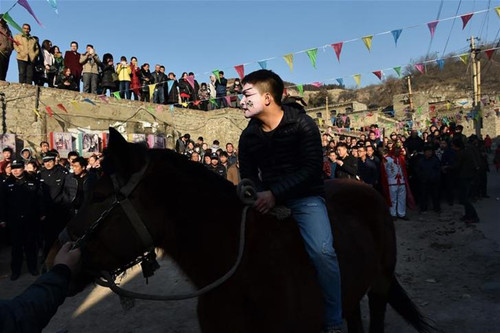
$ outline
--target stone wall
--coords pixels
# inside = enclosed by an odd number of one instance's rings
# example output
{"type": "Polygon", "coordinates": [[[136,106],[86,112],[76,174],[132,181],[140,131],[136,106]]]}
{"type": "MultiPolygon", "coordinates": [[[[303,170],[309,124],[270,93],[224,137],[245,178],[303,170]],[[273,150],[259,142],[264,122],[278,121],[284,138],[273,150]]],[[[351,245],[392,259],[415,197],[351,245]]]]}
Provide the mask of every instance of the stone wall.
{"type": "Polygon", "coordinates": [[[177,138],[188,132],[195,141],[198,136],[203,136],[206,142],[211,143],[216,139],[223,145],[228,142],[233,142],[236,147],[241,133],[248,123],[240,109],[228,108],[206,112],[195,110],[179,108],[172,109],[168,106],[149,103],[111,98],[102,99],[95,95],[50,88],[42,88],[0,81],[0,96],[3,100],[2,109],[3,128],[0,134],[4,132],[16,134],[18,141],[18,149],[26,146],[37,150],[40,141],[47,140],[50,132],[83,132],[90,131],[105,132],[110,127],[115,127],[124,135],[132,133],[164,135],[168,138],[167,143],[168,147],[172,148],[177,138]],[[53,112],[53,117],[49,116],[46,107],[50,107],[53,112]]]}

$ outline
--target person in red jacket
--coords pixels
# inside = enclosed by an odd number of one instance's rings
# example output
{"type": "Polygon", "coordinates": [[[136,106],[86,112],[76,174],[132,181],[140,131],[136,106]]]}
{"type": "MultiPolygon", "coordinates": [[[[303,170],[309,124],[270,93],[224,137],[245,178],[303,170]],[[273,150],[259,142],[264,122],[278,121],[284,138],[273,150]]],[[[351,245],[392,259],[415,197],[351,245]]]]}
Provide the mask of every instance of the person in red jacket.
{"type": "Polygon", "coordinates": [[[141,90],[141,84],[140,80],[141,74],[141,69],[139,65],[138,64],[137,58],[133,56],[131,59],[130,67],[131,69],[131,80],[130,89],[131,93],[134,97],[134,100],[140,100],[141,90]]]}
{"type": "Polygon", "coordinates": [[[71,49],[65,52],[64,61],[64,66],[69,68],[74,78],[78,88],[77,91],[79,91],[80,84],[82,73],[82,64],[80,64],[80,54],[78,51],[78,44],[76,41],[72,41],[70,45],[71,49]]]}

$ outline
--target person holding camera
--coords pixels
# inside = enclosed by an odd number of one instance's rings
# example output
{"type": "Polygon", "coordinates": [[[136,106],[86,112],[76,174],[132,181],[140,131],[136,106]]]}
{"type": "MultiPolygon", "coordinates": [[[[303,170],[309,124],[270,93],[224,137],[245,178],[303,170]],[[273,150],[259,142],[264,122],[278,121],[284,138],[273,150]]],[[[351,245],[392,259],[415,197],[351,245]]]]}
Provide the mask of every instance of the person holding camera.
{"type": "Polygon", "coordinates": [[[102,64],[98,56],[95,52],[94,47],[89,43],[86,48],[86,52],[80,56],[80,63],[83,67],[82,68],[83,88],[83,92],[88,93],[97,94],[98,83],[99,73],[99,68],[102,64]]]}
{"type": "Polygon", "coordinates": [[[122,98],[131,99],[130,85],[131,81],[131,75],[132,71],[130,66],[129,66],[127,62],[127,58],[123,55],[120,60],[120,62],[117,66],[116,71],[118,73],[119,87],[120,97],[122,98]]]}

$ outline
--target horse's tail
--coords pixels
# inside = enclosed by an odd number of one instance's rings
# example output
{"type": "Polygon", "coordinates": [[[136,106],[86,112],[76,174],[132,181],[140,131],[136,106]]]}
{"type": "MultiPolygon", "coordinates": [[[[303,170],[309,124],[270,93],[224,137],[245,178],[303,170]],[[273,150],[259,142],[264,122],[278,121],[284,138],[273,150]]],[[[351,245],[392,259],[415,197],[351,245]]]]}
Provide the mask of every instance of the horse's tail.
{"type": "Polygon", "coordinates": [[[388,302],[395,311],[399,314],[412,326],[420,333],[440,332],[440,330],[435,327],[430,319],[421,314],[415,303],[410,298],[398,281],[395,276],[393,276],[391,285],[388,296],[388,302]]]}

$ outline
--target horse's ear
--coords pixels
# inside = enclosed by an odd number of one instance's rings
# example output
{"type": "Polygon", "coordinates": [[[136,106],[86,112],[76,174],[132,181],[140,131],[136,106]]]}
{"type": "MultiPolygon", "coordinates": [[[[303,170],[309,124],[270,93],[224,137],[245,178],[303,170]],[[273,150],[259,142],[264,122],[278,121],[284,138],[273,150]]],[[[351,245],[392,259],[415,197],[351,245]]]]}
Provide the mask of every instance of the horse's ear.
{"type": "Polygon", "coordinates": [[[123,150],[127,146],[127,142],[123,136],[114,128],[110,126],[109,130],[110,134],[109,135],[109,139],[108,148],[113,151],[119,151],[123,150]]]}

